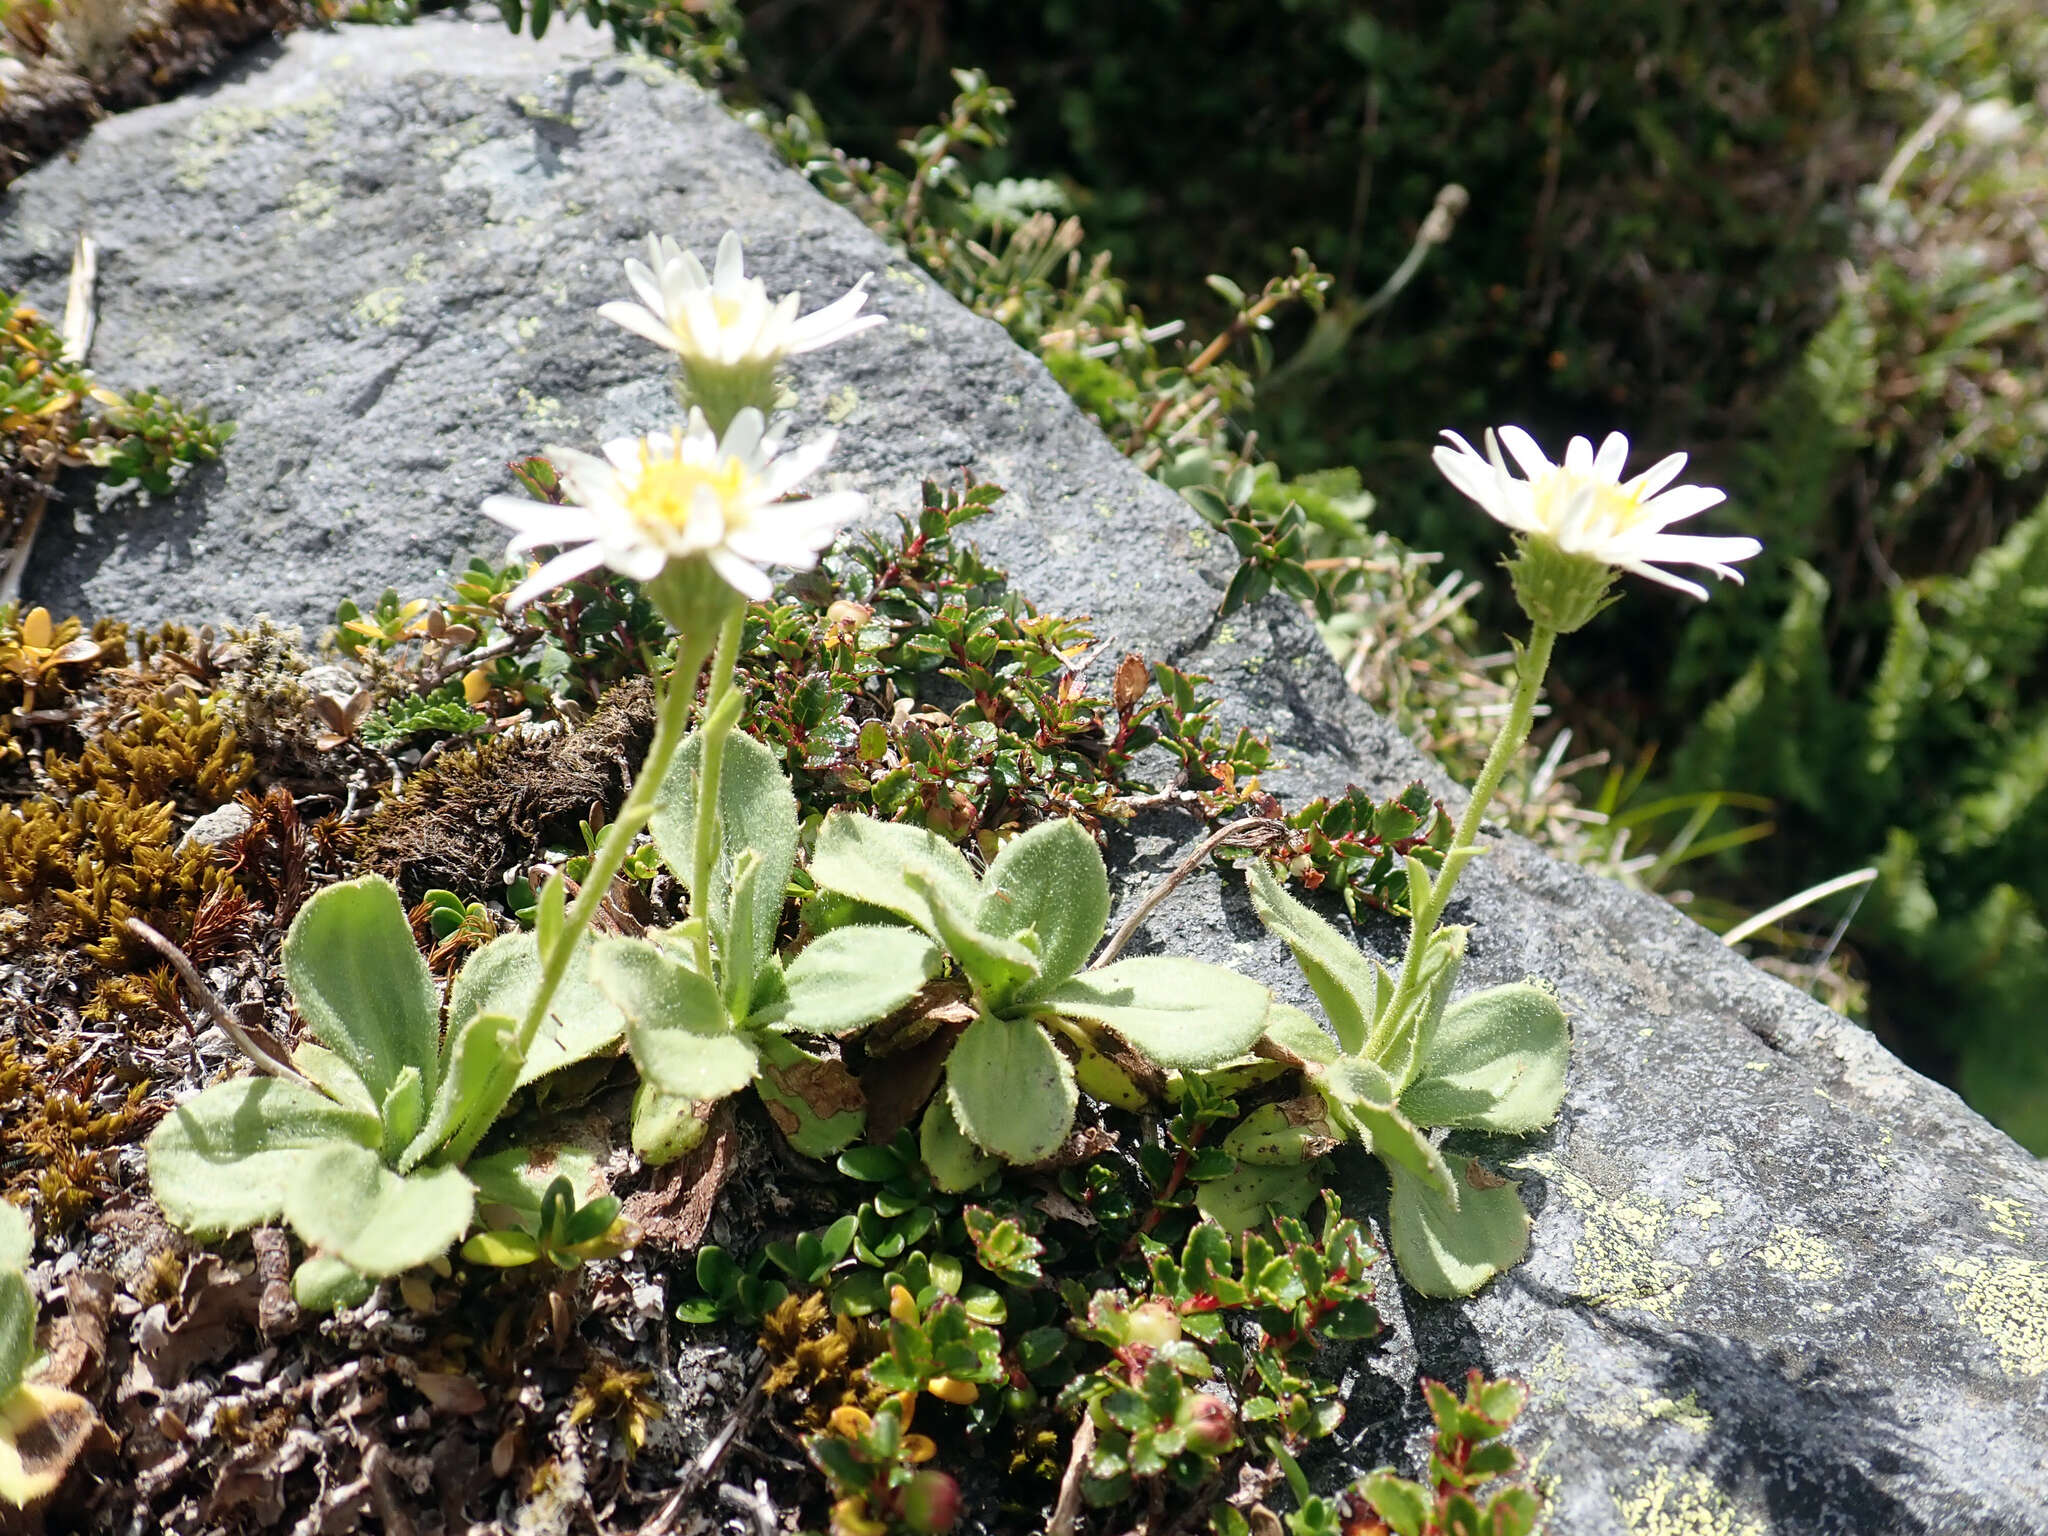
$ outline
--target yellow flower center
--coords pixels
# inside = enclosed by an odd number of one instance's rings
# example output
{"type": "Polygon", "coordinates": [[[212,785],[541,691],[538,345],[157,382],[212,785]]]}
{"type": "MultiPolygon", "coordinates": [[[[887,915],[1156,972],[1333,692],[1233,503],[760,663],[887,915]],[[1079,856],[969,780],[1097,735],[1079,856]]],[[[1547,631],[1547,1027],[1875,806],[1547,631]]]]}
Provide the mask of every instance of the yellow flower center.
{"type": "Polygon", "coordinates": [[[1627,491],[1615,483],[1558,469],[1534,485],[1535,512],[1541,527],[1569,536],[1569,546],[1578,547],[1589,541],[1604,541],[1630,532],[1642,518],[1642,500],[1638,491],[1627,491]],[[1582,492],[1592,492],[1587,507],[1574,516],[1573,509],[1582,492]]]}
{"type": "Polygon", "coordinates": [[[714,294],[711,298],[713,313],[721,329],[729,328],[737,324],[745,313],[747,307],[743,298],[714,294]]]}
{"type": "Polygon", "coordinates": [[[688,528],[699,490],[710,489],[727,525],[734,521],[734,514],[741,506],[749,478],[746,465],[737,456],[725,455],[708,465],[672,455],[658,455],[643,446],[641,472],[626,494],[626,505],[633,518],[644,527],[688,528]]]}

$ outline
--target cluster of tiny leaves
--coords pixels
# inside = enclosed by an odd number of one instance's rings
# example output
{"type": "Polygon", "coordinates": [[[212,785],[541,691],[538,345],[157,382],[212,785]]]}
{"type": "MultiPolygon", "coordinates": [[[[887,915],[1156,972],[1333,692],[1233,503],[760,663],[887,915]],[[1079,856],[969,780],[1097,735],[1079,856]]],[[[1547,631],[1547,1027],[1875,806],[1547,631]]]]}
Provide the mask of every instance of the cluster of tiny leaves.
{"type": "MultiPolygon", "coordinates": [[[[1286,821],[1286,834],[1266,850],[1311,887],[1331,885],[1353,910],[1402,906],[1408,853],[1430,862],[1447,828],[1419,785],[1384,803],[1359,790],[1285,811],[1257,782],[1275,759],[1262,735],[1222,725],[1205,677],[1137,656],[1104,656],[1085,617],[1037,611],[961,532],[1001,499],[999,487],[926,483],[918,509],[849,539],[818,572],[792,580],[779,600],[750,609],[738,670],[752,701],[742,724],[777,753],[807,815],[840,808],[924,826],[987,851],[1001,834],[1067,815],[1094,829],[1166,794],[1210,821],[1244,810],[1286,821]]],[[[391,697],[357,731],[365,744],[392,749],[475,732],[521,711],[578,711],[664,653],[670,639],[658,615],[629,583],[599,577],[570,583],[513,614],[504,601],[525,570],[474,561],[438,603],[385,592],[374,604],[342,603],[330,640],[391,697]]],[[[513,466],[531,495],[560,494],[544,461],[513,466]]]]}

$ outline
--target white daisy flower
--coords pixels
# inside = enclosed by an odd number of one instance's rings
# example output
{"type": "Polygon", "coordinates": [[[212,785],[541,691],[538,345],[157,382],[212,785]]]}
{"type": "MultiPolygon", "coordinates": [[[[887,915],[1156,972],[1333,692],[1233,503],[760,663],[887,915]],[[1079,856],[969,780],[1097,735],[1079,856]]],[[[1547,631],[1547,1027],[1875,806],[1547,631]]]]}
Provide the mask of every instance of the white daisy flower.
{"type": "Polygon", "coordinates": [[[1508,528],[1569,554],[1629,572],[1705,600],[1707,589],[1662,567],[1667,563],[1699,566],[1724,579],[1743,580],[1733,563],[1756,556],[1763,546],[1754,537],[1679,535],[1664,530],[1725,500],[1724,491],[1711,487],[1673,484],[1688,456],[1676,452],[1630,480],[1622,481],[1629,445],[1622,433],[1610,433],[1596,454],[1588,438],[1571,438],[1562,465],[1551,463],[1531,436],[1518,426],[1487,432],[1484,456],[1454,431],[1442,434],[1456,447],[1437,446],[1433,460],[1453,485],[1508,528]],[[1502,442],[1527,478],[1514,478],[1501,455],[1502,442]]]}
{"type": "Polygon", "coordinates": [[[767,433],[759,410],[741,409],[721,439],[694,409],[686,429],[610,441],[600,457],[563,447],[547,447],[546,454],[559,473],[568,501],[561,506],[503,494],[486,499],[482,511],[515,531],[506,552],[516,555],[544,545],[565,546],[509,596],[512,609],[603,564],[642,583],[654,581],[671,562],[703,557],[719,578],[748,599],[766,599],[773,589],[766,566],[809,569],[842,527],[865,511],[866,497],[856,492],[831,492],[788,503],[779,500],[823,464],[833,449],[832,433],[783,453],[780,432],[767,433]]]}
{"type": "Polygon", "coordinates": [[[625,273],[641,302],[617,301],[602,305],[599,314],[679,355],[686,364],[701,363],[724,369],[769,366],[785,357],[813,351],[885,322],[883,316],[859,314],[866,300],[866,274],[841,298],[806,316],[797,315],[801,295],[793,291],[772,302],[761,279],[745,277],[740,237],[729,230],[720,241],[712,274],[708,279],[697,257],[669,237],[648,236],[648,263],[628,259],[625,273]]]}

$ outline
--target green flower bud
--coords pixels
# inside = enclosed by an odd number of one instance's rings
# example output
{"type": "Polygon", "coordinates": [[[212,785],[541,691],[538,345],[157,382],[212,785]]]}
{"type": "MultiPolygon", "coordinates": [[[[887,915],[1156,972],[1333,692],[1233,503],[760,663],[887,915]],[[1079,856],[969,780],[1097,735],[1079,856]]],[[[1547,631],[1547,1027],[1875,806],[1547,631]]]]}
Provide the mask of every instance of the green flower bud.
{"type": "Polygon", "coordinates": [[[1562,636],[1579,630],[1608,605],[1616,571],[1612,566],[1592,557],[1568,553],[1542,535],[1517,535],[1515,556],[1506,563],[1519,605],[1533,623],[1550,628],[1562,636]]]}

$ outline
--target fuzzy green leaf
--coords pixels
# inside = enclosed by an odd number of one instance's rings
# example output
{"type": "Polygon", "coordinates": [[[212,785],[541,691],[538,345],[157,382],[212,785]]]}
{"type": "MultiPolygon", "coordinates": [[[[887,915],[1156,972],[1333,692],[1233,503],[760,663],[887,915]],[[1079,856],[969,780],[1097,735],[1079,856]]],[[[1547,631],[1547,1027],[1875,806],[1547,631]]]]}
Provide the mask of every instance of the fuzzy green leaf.
{"type": "Polygon", "coordinates": [[[461,1239],[472,1219],[475,1193],[471,1181],[457,1168],[441,1168],[401,1175],[388,1168],[373,1151],[350,1145],[331,1145],[306,1162],[286,1193],[284,1217],[307,1243],[370,1278],[396,1275],[444,1255],[461,1239]]]}
{"type": "Polygon", "coordinates": [[[932,1096],[921,1121],[919,1135],[920,1156],[935,1185],[948,1193],[960,1193],[977,1187],[1000,1167],[999,1160],[984,1153],[960,1130],[945,1094],[932,1096]]]}
{"type": "Polygon", "coordinates": [[[1395,1024],[1390,1038],[1376,1048],[1378,1061],[1399,1089],[1405,1090],[1417,1075],[1444,1014],[1464,958],[1469,928],[1453,925],[1437,929],[1427,937],[1414,1001],[1395,1024]]]}
{"type": "Polygon", "coordinates": [[[1197,1208],[1233,1236],[1280,1216],[1301,1216],[1319,1194],[1323,1181],[1314,1165],[1267,1167],[1245,1165],[1222,1177],[1195,1185],[1197,1208]]]}
{"type": "MultiPolygon", "coordinates": [[[[522,1086],[564,1066],[609,1052],[625,1034],[625,1017],[589,977],[590,938],[585,937],[571,955],[561,983],[536,1034],[516,1081],[522,1086]]],[[[540,984],[541,964],[537,939],[532,933],[502,935],[476,952],[457,974],[449,995],[447,1051],[450,1060],[461,1029],[478,1014],[493,1013],[522,1021],[540,984]]]]}
{"type": "Polygon", "coordinates": [[[358,1305],[368,1299],[376,1283],[338,1258],[316,1254],[303,1261],[294,1272],[292,1285],[294,1300],[307,1311],[323,1314],[358,1305]]]}
{"type": "Polygon", "coordinates": [[[387,1160],[395,1161],[421,1128],[426,1114],[424,1089],[417,1069],[408,1065],[400,1073],[385,1096],[380,1115],[383,1124],[382,1151],[387,1160]]]}
{"type": "Polygon", "coordinates": [[[1493,1276],[1521,1261],[1527,1249],[1530,1220],[1513,1180],[1497,1180],[1470,1163],[1458,1177],[1459,1197],[1455,1206],[1421,1180],[1398,1165],[1393,1166],[1390,1223],[1392,1248],[1402,1277],[1421,1294],[1446,1298],[1472,1295],[1493,1276]]]}
{"type": "Polygon", "coordinates": [[[1152,1061],[1168,1068],[1193,1069],[1217,1066],[1245,1054],[1266,1029],[1272,998],[1264,986],[1218,965],[1177,957],[1142,957],[1122,961],[1075,977],[1044,995],[1041,1005],[1060,1014],[1106,1025],[1152,1061]]]}
{"type": "Polygon", "coordinates": [[[977,1146],[1012,1163],[1030,1164],[1052,1155],[1072,1129],[1077,1093],[1071,1066],[1036,1022],[1027,1018],[1001,1018],[984,1014],[966,1028],[947,1059],[947,1094],[956,1123],[977,1146]]]}
{"type": "Polygon", "coordinates": [[[34,1229],[28,1217],[18,1206],[0,1199],[0,1272],[25,1270],[33,1253],[34,1229]]]}
{"type": "Polygon", "coordinates": [[[326,887],[307,901],[293,921],[283,947],[283,966],[293,1000],[314,1038],[348,1062],[380,1105],[405,1067],[415,1067],[427,1094],[438,1085],[440,1003],[432,976],[414,941],[397,889],[382,877],[371,876],[326,887]]]}
{"type": "Polygon", "coordinates": [[[486,1114],[494,1118],[519,1079],[520,1062],[516,1055],[518,1024],[501,1013],[483,1013],[451,1027],[450,1048],[441,1086],[430,1108],[427,1122],[394,1162],[399,1172],[408,1172],[447,1144],[453,1154],[449,1160],[459,1164],[489,1129],[489,1122],[475,1123],[486,1114]]]}
{"type": "Polygon", "coordinates": [[[4,1401],[18,1388],[35,1351],[36,1304],[23,1274],[14,1269],[0,1271],[0,1401],[4,1401]]]}
{"type": "Polygon", "coordinates": [[[1563,1098],[1570,1053],[1569,1026],[1554,994],[1539,985],[1520,983],[1487,989],[1450,1005],[1432,1036],[1419,1078],[1401,1095],[1401,1109],[1419,1124],[1518,1133],[1536,1130],[1555,1120],[1563,1098]]]}
{"type": "Polygon", "coordinates": [[[935,832],[899,823],[887,823],[854,813],[833,811],[821,825],[809,872],[819,887],[895,914],[934,937],[941,937],[925,894],[911,888],[904,876],[911,870],[923,870],[936,887],[947,892],[962,911],[973,914],[980,899],[980,885],[962,853],[935,832]]]}
{"type": "Polygon", "coordinates": [[[661,785],[649,828],[662,859],[690,893],[692,915],[710,917],[714,932],[732,932],[730,913],[732,886],[740,856],[750,850],[760,861],[750,890],[746,929],[751,969],[757,973],[769,959],[797,849],[799,814],[795,796],[774,752],[744,732],[728,733],[722,753],[718,797],[718,853],[710,893],[694,891],[696,809],[703,753],[701,732],[693,732],[678,750],[661,785]]]}
{"type": "Polygon", "coordinates": [[[340,1056],[310,1041],[301,1041],[292,1051],[291,1064],[331,1098],[351,1109],[373,1116],[381,1112],[360,1077],[340,1056]]]}
{"type": "Polygon", "coordinates": [[[1458,1191],[1449,1167],[1423,1131],[1398,1108],[1391,1078],[1370,1061],[1344,1057],[1313,1079],[1338,1115],[1356,1126],[1372,1152],[1393,1168],[1399,1166],[1423,1181],[1454,1207],[1458,1202],[1458,1191]]]}
{"type": "Polygon", "coordinates": [[[714,986],[656,946],[643,940],[609,937],[593,941],[589,970],[594,982],[627,1019],[627,1041],[642,1074],[664,1092],[699,1100],[717,1100],[740,1090],[754,1079],[760,1064],[754,1045],[734,1031],[714,986]]]}
{"type": "Polygon", "coordinates": [[[1253,860],[1248,883],[1255,911],[1268,930],[1284,940],[1321,1003],[1345,1053],[1355,1055],[1362,1051],[1376,1011],[1378,965],[1322,918],[1289,895],[1267,859],[1253,860]]]}
{"type": "Polygon", "coordinates": [[[1313,1065],[1326,1065],[1338,1059],[1339,1048],[1329,1033],[1309,1015],[1291,1006],[1274,1001],[1267,1022],[1265,1037],[1303,1062],[1313,1065]]]}
{"type": "Polygon", "coordinates": [[[1331,1122],[1324,1099],[1314,1094],[1295,1099],[1269,1103],[1256,1107],[1226,1135],[1222,1150],[1242,1162],[1262,1167],[1301,1165],[1327,1153],[1340,1143],[1345,1133],[1331,1122]]]}
{"type": "Polygon", "coordinates": [[[605,1193],[598,1167],[609,1148],[593,1138],[587,1142],[565,1141],[546,1146],[510,1146],[470,1162],[463,1169],[475,1187],[480,1207],[503,1206],[529,1222],[537,1221],[545,1192],[557,1178],[567,1177],[579,1204],[605,1193]]]}
{"type": "Polygon", "coordinates": [[[906,886],[924,897],[934,929],[947,951],[966,973],[977,993],[991,1009],[1004,1012],[1012,1001],[1026,993],[1038,979],[1037,934],[1026,928],[1011,939],[983,932],[976,924],[975,908],[960,905],[950,891],[932,879],[928,871],[913,869],[904,874],[906,886]]]}
{"type": "Polygon", "coordinates": [[[302,1085],[276,1078],[240,1078],[210,1088],[170,1112],[147,1141],[147,1159],[154,1198],[172,1224],[200,1238],[216,1238],[273,1220],[282,1214],[288,1190],[317,1155],[336,1144],[372,1149],[381,1143],[381,1125],[376,1116],[343,1106],[302,1085]]]}
{"type": "Polygon", "coordinates": [[[834,1035],[852,1033],[894,1012],[908,1002],[939,969],[940,951],[927,937],[913,930],[879,925],[856,925],[831,931],[813,940],[789,964],[783,978],[787,1001],[773,1015],[777,1027],[834,1035]]]}
{"type": "Polygon", "coordinates": [[[674,1161],[700,1145],[710,1128],[697,1100],[664,1093],[653,1084],[643,1080],[636,1091],[631,1112],[631,1140],[634,1151],[648,1166],[661,1166],[674,1161]]]}
{"type": "Polygon", "coordinates": [[[1066,818],[1039,824],[1006,843],[983,877],[976,926],[984,933],[1010,939],[1029,929],[1037,934],[1039,979],[1023,998],[1035,997],[1077,973],[1100,942],[1110,911],[1110,893],[1105,865],[1093,838],[1077,820],[1066,818]]]}
{"type": "Polygon", "coordinates": [[[719,976],[728,1014],[735,1019],[745,1019],[754,1007],[756,969],[775,967],[776,961],[772,951],[772,936],[765,952],[757,946],[755,905],[762,873],[761,857],[754,849],[742,850],[735,864],[723,927],[717,933],[719,976]]]}
{"type": "Polygon", "coordinates": [[[866,1102],[857,1080],[841,1061],[809,1054],[781,1035],[765,1034],[758,1040],[763,1065],[754,1086],[766,1109],[793,1148],[802,1155],[821,1159],[835,1155],[861,1134],[866,1122],[866,1102]]]}

